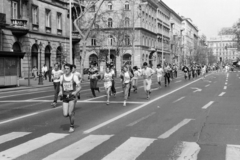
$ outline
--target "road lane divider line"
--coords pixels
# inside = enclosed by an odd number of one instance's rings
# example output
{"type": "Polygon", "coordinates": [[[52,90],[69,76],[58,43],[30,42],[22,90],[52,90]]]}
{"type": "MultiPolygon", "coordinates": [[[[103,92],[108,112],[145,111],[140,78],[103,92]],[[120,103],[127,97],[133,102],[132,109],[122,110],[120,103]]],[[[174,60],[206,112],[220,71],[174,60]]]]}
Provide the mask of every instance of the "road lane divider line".
{"type": "Polygon", "coordinates": [[[16,159],[16,158],[26,154],[30,152],[45,146],[46,145],[63,138],[67,136],[68,134],[50,133],[49,133],[45,135],[34,139],[19,145],[12,148],[6,150],[2,152],[0,152],[0,159],[3,160],[11,160],[16,159]]]}
{"type": "MultiPolygon", "coordinates": [[[[88,134],[92,132],[109,124],[113,122],[130,114],[142,108],[143,108],[152,103],[169,95],[176,92],[177,91],[182,89],[202,79],[200,78],[198,79],[193,81],[176,89],[165,94],[160,96],[145,103],[135,108],[124,113],[117,116],[102,123],[98,124],[98,125],[93,127],[89,129],[84,131],[83,133],[86,134],[88,134]]],[[[208,75],[207,76],[213,75],[212,74],[212,73],[208,75]]]]}
{"type": "Polygon", "coordinates": [[[78,158],[84,154],[98,146],[111,138],[114,135],[90,135],[86,137],[56,152],[50,155],[43,159],[44,160],[74,160],[78,158]]]}
{"type": "Polygon", "coordinates": [[[165,139],[169,137],[178,130],[182,127],[189,123],[189,122],[193,120],[194,119],[185,119],[178,124],[169,130],[158,137],[160,139],[165,139]]]}
{"type": "Polygon", "coordinates": [[[230,145],[228,144],[226,148],[226,156],[225,160],[239,160],[240,158],[240,145],[230,145]]]}
{"type": "Polygon", "coordinates": [[[227,85],[227,82],[224,84],[227,85]]]}
{"type": "Polygon", "coordinates": [[[11,97],[22,95],[27,95],[35,93],[47,92],[49,91],[40,91],[36,92],[26,93],[22,94],[24,93],[12,95],[5,96],[1,96],[0,99],[2,98],[6,98],[11,97]]]}
{"type": "Polygon", "coordinates": [[[219,96],[223,96],[226,92],[221,92],[223,93],[219,94],[219,96]]]}
{"type": "Polygon", "coordinates": [[[146,116],[139,119],[138,120],[131,123],[127,125],[128,127],[133,126],[142,121],[154,115],[156,112],[152,112],[152,113],[146,116]]]}
{"type": "Polygon", "coordinates": [[[228,89],[227,88],[227,86],[224,86],[224,90],[228,89]]]}
{"type": "Polygon", "coordinates": [[[214,102],[215,101],[210,101],[210,102],[203,106],[202,109],[206,109],[211,106],[214,102]]]}
{"type": "Polygon", "coordinates": [[[13,132],[3,135],[0,136],[0,144],[13,140],[27,135],[32,133],[30,132],[13,132]]]}
{"type": "Polygon", "coordinates": [[[170,159],[173,160],[196,160],[198,159],[198,155],[201,149],[199,145],[195,142],[180,142],[182,143],[178,143],[174,148],[174,151],[172,152],[171,157],[170,159]]]}
{"type": "MultiPolygon", "coordinates": [[[[7,102],[11,103],[13,102],[18,103],[22,102],[23,103],[30,102],[28,103],[33,102],[43,102],[41,103],[47,102],[45,103],[50,102],[52,102],[52,100],[17,100],[15,101],[9,100],[7,101],[0,101],[0,103],[4,102],[5,103],[7,102]]],[[[80,100],[76,102],[78,103],[106,103],[106,101],[84,101],[86,100],[80,101],[80,100]]],[[[139,102],[133,101],[129,101],[126,103],[133,104],[143,104],[147,102],[139,102]]],[[[123,103],[123,101],[110,101],[110,105],[112,103],[123,103]]],[[[21,108],[27,108],[25,107],[18,107],[21,108]]],[[[27,107],[29,107],[28,105],[27,107]]],[[[16,109],[15,107],[14,109],[16,109]]]]}
{"type": "Polygon", "coordinates": [[[174,103],[175,103],[185,98],[186,97],[182,97],[178,99],[173,102],[174,103]]]}
{"type": "Polygon", "coordinates": [[[35,115],[39,114],[37,113],[39,112],[34,112],[36,113],[33,113],[22,116],[11,119],[3,121],[0,122],[0,125],[3,124],[17,120],[28,117],[35,115]]]}
{"type": "Polygon", "coordinates": [[[130,138],[118,147],[113,151],[103,158],[102,160],[134,160],[138,158],[156,139],[144,138],[134,137],[130,137],[130,138]]]}
{"type": "Polygon", "coordinates": [[[211,85],[209,84],[204,87],[209,87],[211,85]]]}

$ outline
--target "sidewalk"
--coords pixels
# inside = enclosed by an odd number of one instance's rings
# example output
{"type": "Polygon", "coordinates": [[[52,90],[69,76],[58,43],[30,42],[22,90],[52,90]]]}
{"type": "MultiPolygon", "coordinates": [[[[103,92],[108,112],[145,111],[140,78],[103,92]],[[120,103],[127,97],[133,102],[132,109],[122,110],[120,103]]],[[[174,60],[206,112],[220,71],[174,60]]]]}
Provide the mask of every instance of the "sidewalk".
{"type": "MultiPolygon", "coordinates": [[[[14,91],[17,90],[31,89],[38,88],[49,87],[53,86],[53,82],[49,82],[49,80],[45,80],[43,81],[43,85],[40,85],[38,84],[39,80],[30,79],[30,85],[28,85],[28,79],[19,79],[19,86],[15,87],[8,87],[0,88],[0,92],[14,91]]],[[[88,75],[84,75],[84,81],[82,82],[86,82],[90,81],[88,79],[88,75]]]]}

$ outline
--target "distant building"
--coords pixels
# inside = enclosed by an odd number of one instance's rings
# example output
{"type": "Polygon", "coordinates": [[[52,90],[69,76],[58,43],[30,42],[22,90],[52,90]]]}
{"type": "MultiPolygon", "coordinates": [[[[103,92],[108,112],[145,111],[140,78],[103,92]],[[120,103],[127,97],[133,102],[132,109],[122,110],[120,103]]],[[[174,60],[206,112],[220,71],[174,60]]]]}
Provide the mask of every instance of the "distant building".
{"type": "Polygon", "coordinates": [[[239,52],[237,50],[237,46],[235,41],[234,40],[234,35],[221,35],[214,37],[210,38],[207,42],[208,43],[208,47],[212,49],[214,55],[217,57],[218,61],[229,62],[235,61],[239,56],[239,52]]]}

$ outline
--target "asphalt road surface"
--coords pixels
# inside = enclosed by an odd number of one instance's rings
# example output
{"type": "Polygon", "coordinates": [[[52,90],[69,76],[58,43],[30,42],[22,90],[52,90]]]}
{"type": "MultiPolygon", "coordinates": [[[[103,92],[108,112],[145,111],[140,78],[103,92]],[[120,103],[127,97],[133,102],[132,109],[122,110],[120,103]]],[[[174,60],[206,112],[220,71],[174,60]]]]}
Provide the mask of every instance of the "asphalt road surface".
{"type": "MultiPolygon", "coordinates": [[[[47,87],[33,89],[4,92],[0,92],[0,160],[13,160],[11,159],[23,160],[136,160],[240,160],[240,107],[239,103],[240,99],[240,71],[230,72],[231,73],[219,72],[210,72],[205,79],[199,77],[191,80],[184,80],[182,72],[177,79],[173,79],[169,87],[163,87],[159,89],[156,81],[156,77],[153,78],[152,92],[150,100],[147,100],[142,87],[142,82],[140,79],[138,93],[132,93],[126,107],[123,107],[123,96],[120,81],[116,81],[117,96],[110,99],[110,105],[106,105],[106,98],[102,87],[101,93],[97,93],[98,97],[92,98],[88,83],[83,83],[81,98],[77,104],[75,118],[75,132],[69,134],[69,120],[62,116],[61,102],[58,103],[58,107],[54,108],[50,107],[53,97],[53,87],[47,87]]],[[[102,81],[98,86],[103,87],[102,81]]]]}

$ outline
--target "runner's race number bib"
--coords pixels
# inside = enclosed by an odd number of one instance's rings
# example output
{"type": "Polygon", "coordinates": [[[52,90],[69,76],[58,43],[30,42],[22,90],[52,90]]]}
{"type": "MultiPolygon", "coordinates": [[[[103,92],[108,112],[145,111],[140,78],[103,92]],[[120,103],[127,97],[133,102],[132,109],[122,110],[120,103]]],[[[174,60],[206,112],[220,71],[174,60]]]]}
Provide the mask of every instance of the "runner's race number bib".
{"type": "Polygon", "coordinates": [[[72,91],[73,90],[73,86],[72,82],[64,82],[63,85],[63,90],[66,91],[72,91]]]}

